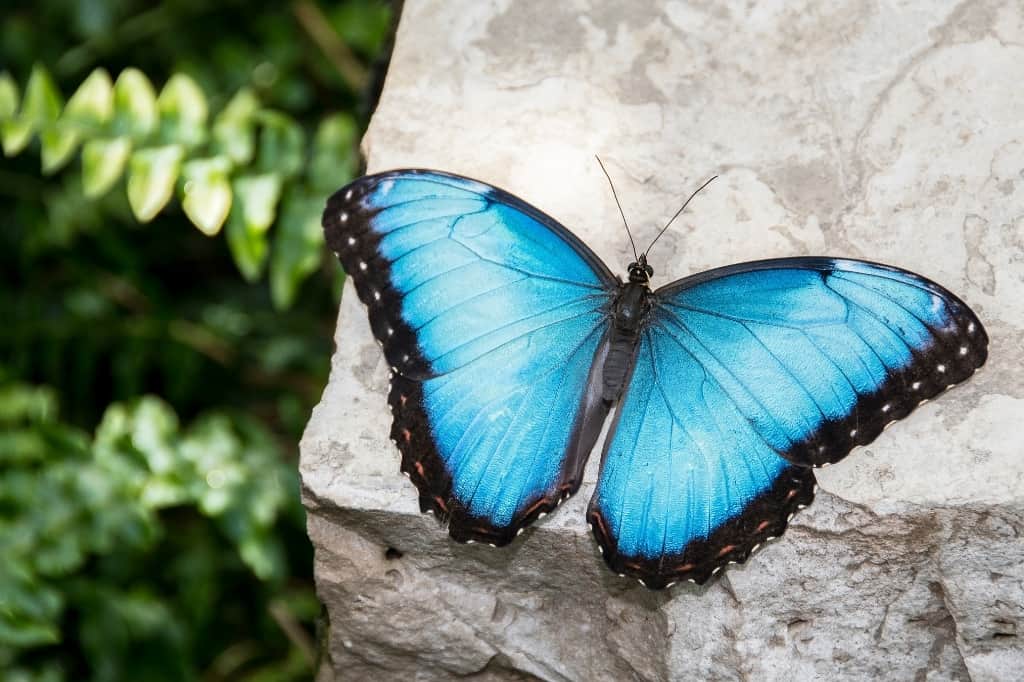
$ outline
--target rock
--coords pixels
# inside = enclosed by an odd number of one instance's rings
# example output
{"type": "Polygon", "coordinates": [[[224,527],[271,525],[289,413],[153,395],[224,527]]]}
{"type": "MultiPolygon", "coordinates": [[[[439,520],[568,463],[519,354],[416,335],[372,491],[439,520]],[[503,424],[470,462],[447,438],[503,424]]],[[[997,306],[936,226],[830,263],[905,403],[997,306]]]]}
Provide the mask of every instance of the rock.
{"type": "Polygon", "coordinates": [[[794,3],[575,2],[406,0],[383,97],[363,144],[370,170],[434,166],[506,187],[571,226],[617,271],[632,259],[614,204],[593,154],[602,155],[639,241],[646,243],[691,190],[713,173],[721,174],[663,238],[653,255],[658,285],[694,271],[741,260],[801,254],[842,255],[892,263],[937,280],[966,300],[985,322],[991,341],[989,362],[972,380],[919,409],[867,447],[820,473],[816,504],[797,516],[785,536],[712,584],[652,592],[610,573],[601,561],[582,515],[597,475],[594,456],[580,493],[506,549],[453,544],[431,516],[419,514],[415,489],[398,471],[399,455],[388,439],[387,372],[355,293],[347,286],[340,312],[331,380],[303,438],[301,468],[319,593],[327,608],[320,679],[639,680],[737,679],[1019,679],[1024,661],[1024,217],[1024,20],[1016,0],[794,3]]]}

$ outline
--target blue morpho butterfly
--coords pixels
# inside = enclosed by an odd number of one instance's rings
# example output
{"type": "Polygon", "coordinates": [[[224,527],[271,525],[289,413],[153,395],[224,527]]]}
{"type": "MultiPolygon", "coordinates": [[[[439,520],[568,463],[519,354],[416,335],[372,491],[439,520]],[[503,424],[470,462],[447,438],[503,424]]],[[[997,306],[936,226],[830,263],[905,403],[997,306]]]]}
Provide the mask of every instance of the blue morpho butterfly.
{"type": "Polygon", "coordinates": [[[330,197],[323,218],[326,240],[350,275],[393,372],[389,400],[393,415],[392,436],[402,454],[401,468],[419,489],[421,509],[445,519],[453,539],[504,545],[578,489],[586,460],[610,411],[616,409],[587,516],[608,567],[658,589],[682,579],[702,583],[727,563],[742,562],[763,543],[781,535],[794,512],[812,502],[816,486],[813,468],[838,461],[929,398],[968,378],[987,358],[987,335],[975,314],[955,295],[923,277],[894,267],[856,260],[821,257],[780,258],[726,266],[687,277],[652,291],[645,251],[630,265],[624,283],[570,230],[513,195],[479,181],[431,170],[398,170],[359,178],[330,197]]]}

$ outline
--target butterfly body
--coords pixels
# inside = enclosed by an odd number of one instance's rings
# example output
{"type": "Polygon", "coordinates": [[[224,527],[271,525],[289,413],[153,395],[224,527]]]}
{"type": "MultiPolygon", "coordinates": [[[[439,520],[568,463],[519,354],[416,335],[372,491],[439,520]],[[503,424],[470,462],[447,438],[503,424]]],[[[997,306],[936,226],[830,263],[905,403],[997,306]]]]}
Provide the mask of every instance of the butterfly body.
{"type": "Polygon", "coordinates": [[[633,365],[642,327],[650,310],[650,289],[646,282],[630,281],[621,285],[611,309],[609,344],[609,350],[602,369],[603,399],[610,404],[616,402],[624,390],[629,372],[633,365]]]}
{"type": "Polygon", "coordinates": [[[725,564],[742,562],[761,545],[783,533],[791,515],[814,499],[814,467],[840,460],[854,447],[872,442],[886,425],[974,372],[986,360],[987,338],[978,318],[961,300],[935,283],[897,268],[847,258],[787,258],[740,264],[699,273],[652,291],[646,255],[641,253],[622,282],[571,232],[532,206],[485,183],[435,171],[404,170],[363,177],[332,196],[324,213],[325,236],[354,282],[393,374],[389,400],[394,417],[392,436],[402,455],[402,468],[419,490],[421,508],[445,519],[453,539],[503,545],[576,491],[605,421],[614,410],[587,516],[608,567],[657,589],[682,579],[702,583],[725,564]]]}

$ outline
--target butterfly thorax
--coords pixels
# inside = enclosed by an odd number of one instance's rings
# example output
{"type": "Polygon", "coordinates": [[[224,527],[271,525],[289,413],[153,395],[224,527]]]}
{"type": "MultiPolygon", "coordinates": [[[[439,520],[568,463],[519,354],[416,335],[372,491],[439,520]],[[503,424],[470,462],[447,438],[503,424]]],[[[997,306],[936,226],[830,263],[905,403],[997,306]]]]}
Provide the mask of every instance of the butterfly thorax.
{"type": "Polygon", "coordinates": [[[633,281],[633,270],[631,266],[631,281],[622,284],[614,300],[611,313],[612,323],[608,341],[608,351],[604,361],[602,376],[602,398],[609,403],[615,403],[622,393],[635,357],[640,331],[649,312],[651,291],[646,281],[633,281]]]}
{"type": "Polygon", "coordinates": [[[649,298],[651,294],[650,289],[646,282],[635,282],[631,281],[621,285],[612,307],[613,328],[626,335],[635,336],[639,331],[650,308],[649,298]]]}

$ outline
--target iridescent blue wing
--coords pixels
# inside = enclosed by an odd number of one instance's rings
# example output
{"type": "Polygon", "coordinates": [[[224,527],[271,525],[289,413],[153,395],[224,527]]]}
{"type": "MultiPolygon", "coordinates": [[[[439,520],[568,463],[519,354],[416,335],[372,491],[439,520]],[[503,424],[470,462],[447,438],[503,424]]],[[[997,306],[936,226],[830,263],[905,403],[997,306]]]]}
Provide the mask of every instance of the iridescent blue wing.
{"type": "Polygon", "coordinates": [[[703,582],[725,562],[742,562],[759,544],[782,533],[792,512],[812,501],[815,481],[811,467],[840,461],[855,446],[872,442],[889,422],[902,418],[923,401],[966,379],[985,362],[988,337],[974,313],[954,295],[924,278],[895,268],[853,260],[793,258],[734,265],[684,279],[655,292],[648,324],[642,334],[633,375],[603,457],[601,476],[587,515],[610,566],[656,587],[681,579],[703,582]]]}
{"type": "Polygon", "coordinates": [[[421,508],[447,519],[452,538],[506,544],[527,524],[577,490],[582,469],[608,411],[597,389],[589,389],[592,363],[604,355],[608,308],[616,281],[600,260],[570,232],[547,216],[505,192],[479,182],[434,171],[403,170],[364,177],[341,189],[329,201],[323,218],[327,243],[337,254],[369,311],[371,326],[393,371],[389,401],[394,415],[392,436],[402,454],[402,469],[419,489],[421,508]]]}

